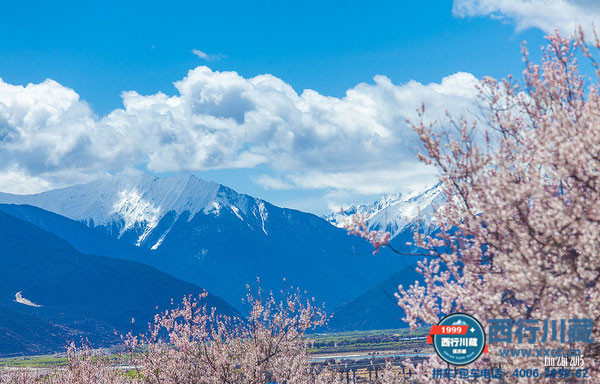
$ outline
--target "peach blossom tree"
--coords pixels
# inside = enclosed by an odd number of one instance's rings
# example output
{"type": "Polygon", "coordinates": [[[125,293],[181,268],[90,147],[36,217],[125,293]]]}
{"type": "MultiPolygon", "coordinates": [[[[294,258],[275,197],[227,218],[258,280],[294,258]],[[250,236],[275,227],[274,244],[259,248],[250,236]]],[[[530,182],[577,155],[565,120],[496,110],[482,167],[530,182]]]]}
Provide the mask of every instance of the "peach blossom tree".
{"type": "Polygon", "coordinates": [[[183,303],[180,307],[157,314],[147,334],[139,336],[131,334],[124,338],[126,344],[135,357],[132,364],[138,367],[138,377],[143,378],[143,382],[151,384],[200,383],[262,384],[272,382],[293,384],[327,382],[335,375],[327,370],[317,369],[310,364],[308,356],[308,341],[305,336],[306,332],[324,324],[328,318],[322,309],[303,297],[298,290],[287,292],[281,301],[276,300],[273,294],[266,294],[259,289],[255,296],[250,290],[246,298],[250,308],[248,318],[242,319],[219,316],[192,298],[184,298],[183,303]]]}
{"type": "MultiPolygon", "coordinates": [[[[489,319],[510,319],[516,322],[539,320],[540,329],[545,319],[588,319],[596,323],[586,344],[567,337],[565,342],[547,340],[544,344],[530,345],[523,338],[522,345],[502,343],[490,345],[489,353],[468,368],[489,368],[500,363],[505,368],[543,368],[543,357],[499,357],[496,347],[581,349],[588,378],[571,377],[560,382],[599,382],[600,333],[598,329],[600,312],[600,121],[599,66],[595,58],[600,44],[587,45],[581,30],[576,37],[566,38],[557,33],[548,37],[539,65],[532,61],[525,46],[523,52],[525,67],[521,83],[510,77],[502,81],[484,77],[479,88],[484,117],[476,121],[451,117],[448,125],[427,121],[422,108],[418,121],[412,125],[422,141],[420,160],[437,168],[446,201],[436,212],[437,231],[431,235],[415,234],[415,244],[428,249],[431,255],[418,263],[418,271],[424,275],[424,283],[399,288],[398,303],[406,312],[406,320],[412,327],[437,323],[446,313],[465,312],[478,318],[485,326],[489,319]]],[[[447,368],[435,355],[421,366],[421,374],[431,376],[433,368],[447,368]]],[[[387,235],[370,233],[365,229],[361,235],[371,241],[376,249],[386,245],[387,235]]],[[[522,379],[517,382],[543,382],[540,378],[522,379]]],[[[431,382],[461,382],[454,378],[431,382]]]]}

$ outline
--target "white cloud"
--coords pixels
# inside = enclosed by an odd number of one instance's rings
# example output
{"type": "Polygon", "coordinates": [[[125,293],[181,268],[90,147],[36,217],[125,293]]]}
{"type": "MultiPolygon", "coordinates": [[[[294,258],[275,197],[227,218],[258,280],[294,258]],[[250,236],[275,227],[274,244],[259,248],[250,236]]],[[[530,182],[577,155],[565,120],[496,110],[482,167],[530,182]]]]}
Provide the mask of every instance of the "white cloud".
{"type": "Polygon", "coordinates": [[[404,120],[416,117],[416,110],[424,101],[430,118],[443,118],[446,109],[458,115],[473,107],[477,79],[467,73],[457,73],[444,78],[440,83],[423,84],[413,81],[398,86],[385,76],[376,76],[373,83],[361,83],[350,89],[341,98],[325,96],[313,90],[305,90],[299,94],[287,83],[271,74],[245,78],[234,72],[217,72],[203,66],[191,70],[186,77],[175,83],[179,95],[169,96],[162,93],[141,95],[134,91],[122,93],[123,107],[99,118],[76,92],[52,80],[25,86],[12,85],[0,80],[0,191],[31,192],[87,181],[112,173],[148,171],[156,173],[232,168],[250,168],[263,164],[274,173],[257,178],[256,182],[266,188],[283,189],[321,189],[367,193],[393,192],[399,187],[431,180],[432,172],[416,160],[417,137],[404,120]]]}
{"type": "Polygon", "coordinates": [[[208,54],[200,50],[196,49],[192,49],[192,51],[191,52],[198,57],[202,59],[207,60],[208,58],[208,54]]]}
{"type": "Polygon", "coordinates": [[[279,178],[264,174],[257,179],[258,183],[265,188],[278,189],[324,189],[342,191],[350,191],[360,194],[367,195],[397,192],[416,188],[420,190],[435,183],[436,177],[434,169],[416,161],[416,159],[407,156],[406,161],[383,168],[365,169],[357,168],[352,170],[336,172],[325,172],[317,170],[310,170],[303,172],[291,172],[279,178]]]}
{"type": "Polygon", "coordinates": [[[254,179],[255,183],[260,185],[266,189],[285,190],[289,190],[294,188],[295,186],[291,183],[280,178],[272,176],[268,174],[261,174],[260,176],[254,179]]]}
{"type": "Polygon", "coordinates": [[[203,60],[210,61],[219,60],[225,57],[225,55],[219,54],[210,54],[200,50],[196,49],[192,49],[191,51],[194,55],[203,60]]]}
{"type": "Polygon", "coordinates": [[[15,167],[11,168],[5,169],[0,173],[0,191],[4,192],[20,194],[37,193],[45,191],[53,187],[49,181],[39,177],[29,175],[21,171],[15,167]]]}
{"type": "Polygon", "coordinates": [[[467,17],[486,16],[503,20],[511,20],[515,23],[517,30],[523,30],[529,28],[537,28],[551,34],[557,29],[566,34],[573,34],[581,24],[588,37],[593,37],[593,25],[600,26],[600,3],[595,0],[468,0],[454,0],[453,9],[453,15],[460,17],[467,17]]]}

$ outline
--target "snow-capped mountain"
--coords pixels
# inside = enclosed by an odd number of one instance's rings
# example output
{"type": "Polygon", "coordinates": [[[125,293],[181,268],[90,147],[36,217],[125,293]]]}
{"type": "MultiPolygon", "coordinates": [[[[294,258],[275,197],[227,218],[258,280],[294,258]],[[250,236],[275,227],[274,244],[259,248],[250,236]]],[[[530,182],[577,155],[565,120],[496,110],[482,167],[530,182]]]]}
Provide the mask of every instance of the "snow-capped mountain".
{"type": "Polygon", "coordinates": [[[390,232],[393,239],[399,234],[408,226],[416,223],[417,220],[422,219],[425,225],[430,224],[433,219],[433,215],[435,208],[440,206],[443,201],[440,184],[434,186],[418,192],[404,195],[400,193],[386,195],[377,201],[371,204],[365,204],[355,205],[343,210],[343,212],[335,212],[325,217],[326,220],[338,227],[343,227],[346,222],[348,222],[350,216],[357,213],[363,215],[367,218],[367,223],[370,229],[386,231],[390,232]]]}
{"type": "Polygon", "coordinates": [[[50,211],[103,234],[109,234],[113,240],[131,247],[120,252],[117,245],[111,246],[112,251],[105,255],[144,262],[176,277],[201,286],[222,297],[235,306],[246,294],[245,285],[255,283],[258,276],[265,290],[280,291],[284,277],[288,284],[301,287],[332,309],[352,299],[369,287],[388,277],[389,271],[398,270],[413,262],[412,258],[401,258],[385,249],[374,258],[371,245],[357,236],[348,236],[347,232],[312,214],[275,206],[265,201],[235,191],[225,186],[199,179],[193,176],[160,179],[150,176],[131,177],[114,177],[33,195],[0,194],[0,210],[4,209],[61,237],[83,252],[102,254],[108,248],[80,229],[65,232],[58,223],[59,219],[43,212],[50,211]],[[37,210],[10,204],[25,204],[45,210],[37,210]]]}
{"type": "Polygon", "coordinates": [[[124,176],[107,178],[84,184],[32,195],[22,195],[0,194],[0,203],[33,205],[77,221],[82,221],[92,227],[103,227],[115,237],[128,239],[136,245],[155,249],[159,248],[172,226],[185,211],[189,222],[196,214],[219,215],[222,210],[228,210],[242,221],[248,216],[252,216],[254,222],[258,220],[258,227],[266,234],[265,221],[268,215],[263,201],[239,194],[228,188],[213,182],[201,180],[194,176],[176,177],[162,179],[147,175],[142,176],[124,176]],[[170,224],[162,222],[166,215],[170,224]],[[161,222],[166,225],[159,226],[161,222]]]}

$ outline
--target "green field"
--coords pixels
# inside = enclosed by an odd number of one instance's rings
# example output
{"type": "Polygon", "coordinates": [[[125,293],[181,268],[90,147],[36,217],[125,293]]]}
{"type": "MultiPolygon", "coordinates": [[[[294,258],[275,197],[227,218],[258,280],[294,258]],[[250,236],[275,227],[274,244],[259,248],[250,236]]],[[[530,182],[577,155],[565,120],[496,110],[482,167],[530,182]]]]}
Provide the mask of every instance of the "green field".
{"type": "Polygon", "coordinates": [[[67,357],[63,355],[46,355],[32,356],[14,357],[10,358],[0,359],[0,368],[5,367],[17,367],[40,368],[46,368],[56,366],[63,365],[67,363],[67,357]]]}
{"type": "Polygon", "coordinates": [[[407,353],[426,353],[432,351],[431,347],[425,343],[428,329],[421,328],[413,331],[409,329],[376,330],[370,331],[357,331],[333,333],[312,334],[308,337],[314,342],[311,352],[320,354],[327,353],[338,353],[364,351],[403,351],[407,353]]]}
{"type": "MultiPolygon", "coordinates": [[[[422,328],[413,331],[406,329],[340,332],[336,333],[319,333],[311,334],[307,337],[312,341],[310,352],[316,354],[359,352],[397,351],[405,353],[427,353],[432,352],[432,348],[424,342],[428,329],[422,328]]],[[[0,367],[19,367],[42,368],[64,365],[67,361],[66,354],[61,354],[15,357],[0,359],[0,367]]],[[[112,355],[111,359],[117,360],[119,355],[112,355]]]]}

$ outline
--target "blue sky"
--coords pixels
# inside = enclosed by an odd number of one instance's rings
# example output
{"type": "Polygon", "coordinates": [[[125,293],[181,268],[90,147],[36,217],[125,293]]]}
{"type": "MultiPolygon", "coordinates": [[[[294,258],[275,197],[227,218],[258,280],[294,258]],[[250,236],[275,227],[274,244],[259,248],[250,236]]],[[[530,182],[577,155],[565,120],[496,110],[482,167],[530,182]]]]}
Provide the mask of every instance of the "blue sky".
{"type": "Polygon", "coordinates": [[[181,78],[193,67],[205,63],[190,52],[194,49],[227,57],[207,63],[216,70],[233,70],[246,77],[270,73],[286,81],[298,90],[309,88],[328,95],[342,96],[347,89],[378,74],[385,74],[398,84],[413,79],[423,82],[439,81],[442,77],[460,71],[470,72],[478,77],[485,75],[499,76],[520,71],[520,43],[524,38],[539,43],[542,34],[536,31],[517,33],[512,25],[485,18],[465,19],[452,17],[452,1],[431,1],[426,8],[420,2],[404,1],[359,2],[353,1],[304,1],[293,4],[277,1],[244,2],[170,1],[95,2],[67,2],[23,1],[6,4],[0,31],[5,38],[0,45],[0,74],[5,81],[17,84],[42,81],[51,78],[75,90],[101,114],[121,106],[120,94],[124,90],[136,90],[143,94],[161,91],[174,94],[172,82],[181,78]]]}
{"type": "Polygon", "coordinates": [[[539,0],[470,0],[415,2],[398,0],[369,2],[343,1],[306,1],[293,3],[269,1],[191,1],[65,2],[27,1],[4,3],[0,34],[0,133],[0,190],[12,192],[35,192],[121,172],[145,172],[160,175],[194,173],[278,204],[321,213],[337,205],[374,199],[377,195],[401,189],[418,189],[432,181],[432,173],[415,162],[415,138],[403,121],[424,100],[439,115],[446,109],[460,114],[468,108],[473,81],[487,75],[498,77],[522,72],[520,45],[525,39],[534,53],[543,42],[544,33],[557,27],[568,34],[576,23],[588,24],[600,15],[600,8],[591,1],[539,0]],[[392,174],[384,175],[388,163],[392,174]]]}

